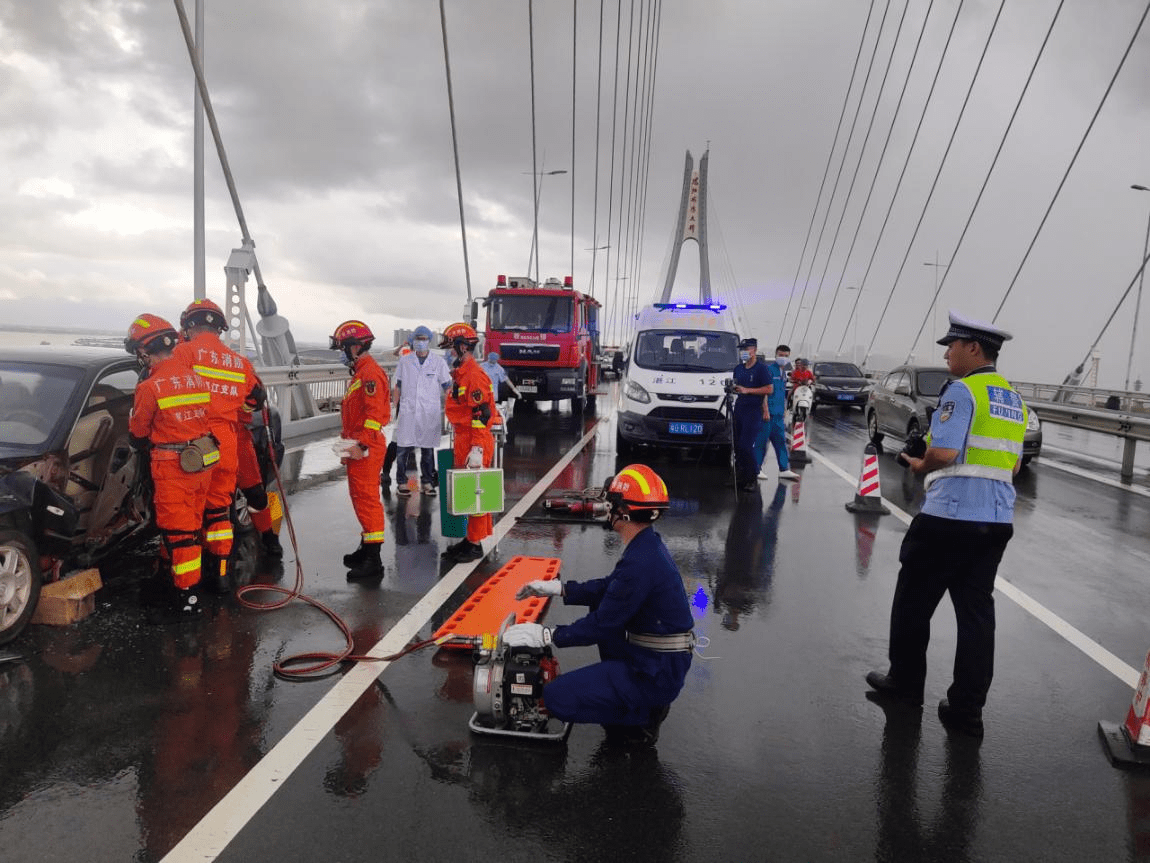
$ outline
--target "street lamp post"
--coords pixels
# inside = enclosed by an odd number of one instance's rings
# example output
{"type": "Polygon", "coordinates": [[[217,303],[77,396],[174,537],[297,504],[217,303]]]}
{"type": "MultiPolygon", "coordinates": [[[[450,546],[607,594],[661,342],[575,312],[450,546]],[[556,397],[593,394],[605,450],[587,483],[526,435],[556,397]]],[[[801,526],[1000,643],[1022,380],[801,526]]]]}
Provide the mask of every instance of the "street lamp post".
{"type": "Polygon", "coordinates": [[[934,297],[932,297],[932,318],[934,321],[934,328],[937,332],[937,321],[934,317],[938,311],[934,306],[938,293],[939,275],[939,269],[947,270],[951,263],[940,264],[938,260],[938,253],[936,249],[935,259],[934,262],[924,262],[923,265],[934,268],[934,297]]]}
{"type": "MultiPolygon", "coordinates": [[[[1144,266],[1140,273],[1138,290],[1136,296],[1135,312],[1133,318],[1131,340],[1125,379],[1124,390],[1130,392],[1130,378],[1135,347],[1136,334],[1145,274],[1144,266]]],[[[1144,262],[1150,249],[1150,216],[1148,216],[1147,228],[1143,252],[1143,260],[1144,262]]],[[[1132,183],[1131,189],[1139,191],[1150,191],[1150,187],[1132,183]]]]}
{"type": "Polygon", "coordinates": [[[532,243],[528,266],[528,275],[530,275],[532,258],[535,263],[535,280],[537,284],[539,279],[538,244],[538,218],[542,187],[542,178],[551,175],[560,175],[568,173],[564,168],[559,170],[532,172],[521,172],[527,175],[534,175],[540,178],[536,188],[534,204],[534,226],[532,243]]]}

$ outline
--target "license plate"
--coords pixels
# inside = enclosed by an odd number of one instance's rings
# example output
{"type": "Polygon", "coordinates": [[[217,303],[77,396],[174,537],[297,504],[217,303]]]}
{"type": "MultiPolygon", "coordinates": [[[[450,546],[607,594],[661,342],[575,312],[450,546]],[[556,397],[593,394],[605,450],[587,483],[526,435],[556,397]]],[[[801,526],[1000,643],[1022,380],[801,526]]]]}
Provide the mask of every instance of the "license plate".
{"type": "Polygon", "coordinates": [[[679,422],[669,422],[669,434],[698,435],[703,434],[703,423],[679,422]]]}
{"type": "Polygon", "coordinates": [[[528,382],[524,381],[518,385],[519,392],[535,394],[538,392],[537,386],[535,382],[528,382]]]}
{"type": "Polygon", "coordinates": [[[849,401],[854,400],[855,396],[852,394],[838,394],[837,399],[841,401],[849,401]]]}

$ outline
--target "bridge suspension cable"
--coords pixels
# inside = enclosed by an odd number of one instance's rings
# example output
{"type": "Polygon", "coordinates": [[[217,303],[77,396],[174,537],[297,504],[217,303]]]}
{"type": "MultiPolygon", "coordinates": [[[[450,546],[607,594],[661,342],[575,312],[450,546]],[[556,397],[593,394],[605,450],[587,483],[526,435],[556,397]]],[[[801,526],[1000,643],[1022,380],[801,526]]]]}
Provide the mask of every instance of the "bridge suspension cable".
{"type": "Polygon", "coordinates": [[[818,257],[826,227],[845,165],[847,156],[857,128],[859,117],[871,75],[873,71],[879,45],[890,5],[890,0],[887,0],[874,42],[866,74],[862,85],[846,142],[844,146],[824,217],[808,269],[795,318],[788,336],[788,341],[793,340],[803,308],[815,262],[818,257]]]}
{"type": "Polygon", "coordinates": [[[1089,136],[1140,33],[1150,10],[1149,2],[1143,12],[1097,107],[1058,185],[1052,198],[996,311],[992,322],[996,322],[1000,313],[1014,287],[1047,220],[1086,141],[1089,136]]]}
{"type": "Polygon", "coordinates": [[[444,52],[446,77],[453,150],[462,241],[467,299],[469,306],[472,300],[466,228],[461,180],[461,174],[450,62],[444,0],[440,0],[439,4],[440,10],[442,37],[444,52]]]}
{"type": "Polygon", "coordinates": [[[865,43],[867,30],[873,13],[875,0],[870,0],[868,11],[848,86],[844,95],[844,99],[834,136],[816,198],[803,246],[785,311],[781,321],[777,342],[781,342],[794,297],[806,252],[830,169],[850,97],[865,43]]]}
{"type": "Polygon", "coordinates": [[[935,307],[980,203],[1005,144],[1046,48],[1066,0],[1059,1],[1028,74],[980,188],[954,249],[948,259],[952,264],[943,269],[943,273],[911,348],[911,353],[915,350],[935,307]]]}
{"type": "Polygon", "coordinates": [[[972,93],[1005,5],[1005,0],[1001,1],[985,41],[965,96],[957,116],[945,149],[912,234],[902,261],[894,279],[881,315],[878,321],[867,352],[869,356],[891,300],[896,289],[931,201],[969,103],[972,93]]]}

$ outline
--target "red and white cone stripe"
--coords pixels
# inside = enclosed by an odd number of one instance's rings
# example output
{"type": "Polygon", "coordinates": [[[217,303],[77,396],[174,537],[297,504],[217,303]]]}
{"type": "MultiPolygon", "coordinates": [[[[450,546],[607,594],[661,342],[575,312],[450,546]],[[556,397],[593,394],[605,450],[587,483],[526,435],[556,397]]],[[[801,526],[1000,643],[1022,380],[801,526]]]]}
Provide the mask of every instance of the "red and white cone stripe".
{"type": "Polygon", "coordinates": [[[1131,743],[1142,746],[1150,746],[1150,654],[1148,654],[1146,660],[1132,704],[1128,712],[1124,726],[1131,743]]]}
{"type": "Polygon", "coordinates": [[[790,449],[793,451],[805,451],[806,447],[805,422],[799,421],[794,424],[790,449]]]}
{"type": "Polygon", "coordinates": [[[858,486],[858,495],[862,497],[881,496],[878,459],[876,454],[868,452],[864,454],[864,459],[858,486]]]}

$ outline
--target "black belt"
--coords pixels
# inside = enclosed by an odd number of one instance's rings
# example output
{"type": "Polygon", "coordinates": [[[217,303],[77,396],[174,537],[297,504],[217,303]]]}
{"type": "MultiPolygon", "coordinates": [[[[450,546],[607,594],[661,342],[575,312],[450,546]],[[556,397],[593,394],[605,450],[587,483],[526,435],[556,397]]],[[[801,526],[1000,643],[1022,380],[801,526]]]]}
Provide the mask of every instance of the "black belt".
{"type": "Polygon", "coordinates": [[[665,635],[627,632],[625,637],[630,644],[661,652],[671,652],[690,651],[694,649],[696,642],[696,637],[693,631],[665,635]]]}

